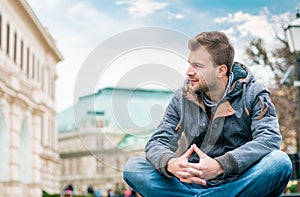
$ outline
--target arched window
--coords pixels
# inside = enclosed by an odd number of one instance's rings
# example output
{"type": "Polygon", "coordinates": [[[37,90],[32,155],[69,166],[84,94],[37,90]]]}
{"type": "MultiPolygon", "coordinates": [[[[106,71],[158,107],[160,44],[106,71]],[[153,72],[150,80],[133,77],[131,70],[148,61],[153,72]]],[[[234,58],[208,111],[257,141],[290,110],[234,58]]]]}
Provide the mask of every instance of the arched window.
{"type": "Polygon", "coordinates": [[[7,181],[8,181],[9,177],[9,136],[7,128],[5,121],[5,117],[3,113],[0,108],[0,148],[1,152],[0,157],[0,174],[1,174],[0,178],[0,182],[7,181]]]}
{"type": "Polygon", "coordinates": [[[32,159],[31,142],[31,138],[29,130],[28,118],[26,116],[22,123],[20,135],[20,147],[19,151],[20,159],[20,181],[23,183],[31,183],[32,167],[32,159]]]}

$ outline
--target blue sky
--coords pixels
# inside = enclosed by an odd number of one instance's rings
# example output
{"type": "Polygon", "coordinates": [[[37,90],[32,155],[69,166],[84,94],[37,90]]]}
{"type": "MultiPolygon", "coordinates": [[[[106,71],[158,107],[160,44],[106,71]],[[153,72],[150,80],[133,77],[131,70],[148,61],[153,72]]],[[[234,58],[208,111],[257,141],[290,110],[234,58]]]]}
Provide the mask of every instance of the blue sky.
{"type": "MultiPolygon", "coordinates": [[[[28,0],[29,4],[44,27],[48,28],[49,31],[56,41],[59,49],[62,53],[65,59],[57,65],[57,74],[58,74],[56,95],[57,103],[57,112],[72,105],[74,98],[74,88],[83,64],[95,48],[108,39],[125,31],[149,26],[167,28],[180,32],[191,37],[203,31],[218,30],[225,32],[228,35],[236,49],[236,60],[242,61],[246,61],[244,54],[244,48],[252,38],[260,37],[264,39],[267,47],[271,49],[276,47],[275,31],[280,37],[284,37],[281,27],[287,21],[295,15],[296,9],[300,7],[300,0],[257,0],[247,1],[243,0],[239,1],[233,0],[189,0],[184,1],[176,0],[42,0],[28,0]]],[[[118,78],[126,72],[126,67],[122,66],[123,72],[117,73],[116,69],[109,74],[106,74],[105,85],[114,85],[114,80],[118,78]]],[[[134,59],[144,59],[145,53],[141,56],[135,55],[134,59]]],[[[257,74],[266,75],[263,71],[258,71],[257,74]]],[[[180,70],[184,74],[184,69],[180,70]]],[[[169,59],[175,59],[170,56],[169,59]]],[[[132,68],[128,67],[127,71],[132,68]]]]}

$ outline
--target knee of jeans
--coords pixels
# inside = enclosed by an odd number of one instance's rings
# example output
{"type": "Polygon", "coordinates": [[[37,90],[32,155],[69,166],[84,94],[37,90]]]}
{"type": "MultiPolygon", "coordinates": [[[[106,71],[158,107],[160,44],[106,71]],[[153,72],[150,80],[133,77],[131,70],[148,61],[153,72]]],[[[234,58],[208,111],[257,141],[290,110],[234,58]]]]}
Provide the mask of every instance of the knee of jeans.
{"type": "Polygon", "coordinates": [[[126,173],[128,174],[132,172],[136,175],[146,171],[153,170],[153,166],[146,160],[143,158],[137,157],[136,157],[129,158],[124,167],[124,173],[126,173]]]}
{"type": "Polygon", "coordinates": [[[124,171],[137,171],[139,170],[139,166],[144,162],[144,159],[142,158],[137,157],[133,157],[129,159],[128,159],[124,167],[124,171]]]}
{"type": "Polygon", "coordinates": [[[276,169],[280,171],[281,171],[281,175],[285,175],[290,176],[292,172],[292,163],[289,157],[286,153],[282,151],[277,150],[272,152],[271,151],[270,155],[274,161],[272,162],[276,162],[276,169]]]}
{"type": "Polygon", "coordinates": [[[136,158],[130,158],[126,163],[123,170],[123,176],[125,180],[130,178],[128,177],[131,176],[133,169],[135,169],[136,158]]]}
{"type": "Polygon", "coordinates": [[[125,181],[128,180],[136,179],[139,174],[141,174],[138,172],[142,171],[143,163],[147,162],[144,160],[146,159],[135,157],[129,158],[125,165],[124,168],[123,172],[123,176],[125,181]]]}

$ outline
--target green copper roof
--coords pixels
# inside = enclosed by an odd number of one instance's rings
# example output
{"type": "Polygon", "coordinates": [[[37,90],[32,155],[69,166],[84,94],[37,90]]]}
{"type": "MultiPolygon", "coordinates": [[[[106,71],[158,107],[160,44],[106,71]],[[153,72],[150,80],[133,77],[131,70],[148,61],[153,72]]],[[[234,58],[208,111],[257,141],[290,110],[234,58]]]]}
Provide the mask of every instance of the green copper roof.
{"type": "Polygon", "coordinates": [[[60,134],[66,132],[80,128],[85,121],[91,121],[94,125],[95,117],[102,119],[104,125],[112,128],[134,132],[140,132],[153,131],[159,123],[164,113],[165,108],[168,104],[173,94],[171,91],[159,90],[137,89],[111,88],[105,88],[99,90],[97,93],[81,97],[77,103],[58,114],[57,119],[57,130],[60,134]]]}
{"type": "Polygon", "coordinates": [[[117,144],[118,148],[126,149],[127,148],[133,147],[138,148],[136,147],[144,148],[144,146],[150,138],[153,132],[153,130],[148,131],[143,133],[133,134],[126,134],[121,141],[117,144]]]}

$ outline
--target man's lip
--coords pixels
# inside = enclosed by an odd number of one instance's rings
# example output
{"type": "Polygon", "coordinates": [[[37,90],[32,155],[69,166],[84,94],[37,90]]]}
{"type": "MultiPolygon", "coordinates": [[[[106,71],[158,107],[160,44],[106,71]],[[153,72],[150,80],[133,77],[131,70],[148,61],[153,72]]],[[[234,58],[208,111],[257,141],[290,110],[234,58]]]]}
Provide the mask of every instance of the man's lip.
{"type": "Polygon", "coordinates": [[[189,79],[189,81],[193,83],[196,82],[197,82],[197,80],[189,79]]]}

